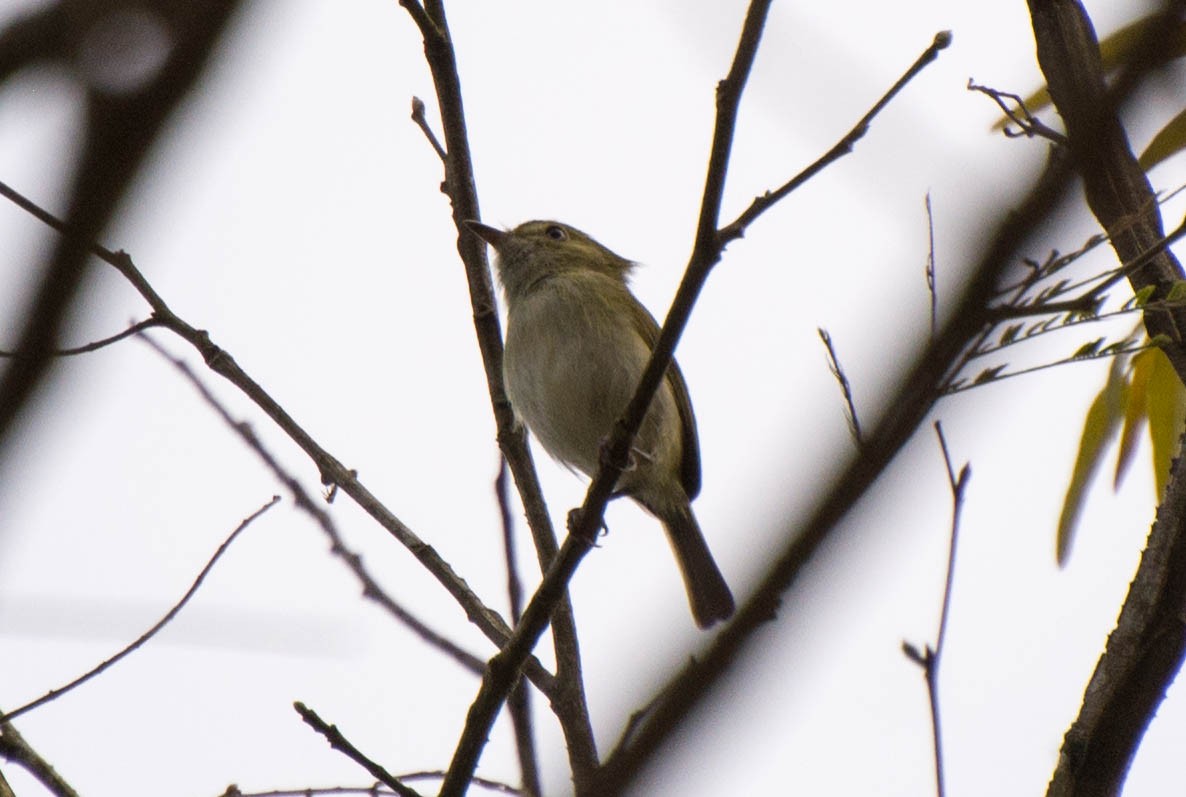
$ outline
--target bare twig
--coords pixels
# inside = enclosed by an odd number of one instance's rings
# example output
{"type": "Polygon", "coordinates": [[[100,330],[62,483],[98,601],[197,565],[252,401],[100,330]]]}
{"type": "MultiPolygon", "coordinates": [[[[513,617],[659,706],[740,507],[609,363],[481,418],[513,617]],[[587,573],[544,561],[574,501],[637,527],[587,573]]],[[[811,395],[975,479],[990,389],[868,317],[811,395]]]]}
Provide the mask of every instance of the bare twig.
{"type": "Polygon", "coordinates": [[[749,206],[740,216],[717,233],[722,247],[731,241],[742,236],[745,230],[753,221],[777,202],[798,188],[832,162],[852,152],[855,145],[868,132],[871,122],[900,91],[929,64],[937,58],[939,51],[949,46],[953,36],[948,30],[935,35],[933,43],[899,79],[837,144],[809,166],[780,187],[754,199],[749,206]]]}
{"type": "Polygon", "coordinates": [[[522,614],[523,592],[521,580],[518,573],[516,549],[514,538],[514,529],[513,516],[510,505],[507,464],[505,458],[501,458],[498,472],[495,482],[495,491],[499,507],[503,533],[504,549],[507,571],[507,586],[510,614],[513,623],[517,624],[522,614]]]}
{"type": "MultiPolygon", "coordinates": [[[[55,357],[70,356],[93,352],[132,336],[142,331],[155,327],[161,326],[160,322],[153,317],[133,324],[121,332],[102,339],[85,344],[77,347],[53,350],[50,355],[55,357]]],[[[17,357],[21,356],[20,352],[12,352],[0,350],[0,357],[17,357]]]]}
{"type": "MultiPolygon", "coordinates": [[[[360,797],[382,797],[399,794],[383,786],[380,781],[368,787],[331,787],[292,789],[279,789],[256,792],[243,792],[236,786],[229,787],[220,797],[339,797],[353,795],[360,797]]],[[[508,784],[486,778],[474,777],[472,784],[493,793],[513,795],[523,794],[520,790],[508,784]]],[[[408,782],[424,780],[440,780],[445,774],[443,770],[423,770],[393,775],[399,782],[408,782]]]]}
{"type": "Polygon", "coordinates": [[[783,550],[771,553],[772,562],[755,582],[750,598],[741,605],[733,620],[694,661],[674,674],[660,690],[663,694],[630,743],[604,764],[601,786],[606,795],[619,794],[705,695],[716,685],[754,633],[778,614],[784,593],[825,541],[835,536],[839,522],[864,495],[930,411],[945,376],[967,345],[985,330],[984,309],[1002,274],[1012,265],[1015,254],[1052,209],[1069,185],[1070,170],[1066,159],[1057,151],[1015,210],[1003,218],[981,251],[981,259],[969,271],[964,288],[931,344],[904,371],[897,388],[884,402],[887,410],[872,430],[866,430],[866,446],[821,493],[819,503],[803,521],[787,525],[783,550]]]}
{"type": "MultiPolygon", "coordinates": [[[[531,693],[527,682],[521,678],[507,700],[514,732],[522,779],[522,792],[529,797],[538,797],[541,793],[541,788],[531,710],[531,693]]],[[[523,592],[518,572],[513,517],[510,507],[509,477],[506,459],[502,456],[495,482],[495,490],[500,510],[502,524],[507,573],[507,585],[510,613],[513,622],[517,624],[522,614],[523,592]]]]}
{"type": "MultiPolygon", "coordinates": [[[[940,34],[918,63],[874,107],[853,132],[831,153],[779,190],[755,201],[742,217],[727,228],[718,230],[721,201],[739,102],[755,56],[769,8],[769,0],[751,0],[729,75],[718,85],[716,122],[695,242],[686,271],[634,397],[604,447],[601,469],[593,480],[558,557],[549,570],[506,647],[490,663],[479,694],[472,706],[441,795],[460,794],[468,776],[472,773],[496,715],[516,673],[518,660],[529,652],[547,624],[548,614],[592,542],[611,492],[627,459],[629,446],[654,393],[665,374],[676,345],[711,268],[719,261],[725,244],[742,233],[749,222],[849,148],[865,133],[863,127],[897,91],[950,41],[950,35],[940,34]]],[[[598,784],[600,794],[612,794],[617,786],[606,783],[604,773],[598,784]]]]}
{"type": "Polygon", "coordinates": [[[255,520],[280,500],[277,495],[242,521],[223,542],[200,572],[182,598],[156,623],[133,642],[89,671],[62,686],[51,690],[41,697],[0,716],[0,722],[7,722],[55,699],[65,693],[70,691],[103,672],[143,645],[174,619],[181,610],[197,592],[206,577],[234,540],[255,520]]]}
{"type": "Polygon", "coordinates": [[[861,429],[850,384],[840,364],[831,338],[828,332],[821,327],[817,330],[820,338],[825,346],[829,370],[836,379],[841,389],[846,408],[846,419],[852,436],[858,448],[863,447],[863,442],[861,429]]]}
{"type": "MultiPolygon", "coordinates": [[[[129,255],[111,250],[94,243],[87,243],[89,251],[112,266],[133,285],[153,310],[153,319],[194,347],[202,356],[208,367],[234,385],[271,418],[312,460],[319,470],[323,484],[337,485],[413,554],[462,607],[471,621],[496,645],[501,645],[510,633],[509,627],[496,612],[488,608],[432,547],[417,536],[360,483],[355,471],[348,469],[315,441],[266,391],[238,366],[231,354],[213,343],[206,331],[197,329],[176,315],[137,268],[129,255]]],[[[0,193],[54,229],[66,235],[72,234],[66,224],[1,181],[0,193]]],[[[560,698],[552,686],[554,679],[536,659],[528,664],[526,672],[536,685],[553,700],[560,698]]],[[[372,579],[363,582],[368,596],[374,583],[372,579]]]]}
{"type": "Polygon", "coordinates": [[[1015,133],[1006,126],[1003,131],[1008,138],[1020,136],[1045,138],[1058,145],[1065,145],[1067,140],[1063,134],[1047,126],[1031,113],[1019,95],[976,84],[970,78],[967,85],[967,90],[980,92],[991,98],[1008,118],[1018,126],[1020,132],[1015,133]],[[1013,101],[1014,106],[1009,105],[1005,99],[1013,101]]]}
{"type": "MultiPolygon", "coordinates": [[[[381,605],[424,641],[475,674],[479,674],[484,670],[481,660],[456,645],[410,613],[385,593],[363,564],[361,556],[347,547],[331,517],[308,493],[297,479],[282,468],[270,452],[266,450],[249,424],[236,421],[184,361],[172,357],[146,334],[141,339],[171,363],[191,384],[203,399],[259,458],[272,473],[291,493],[297,507],[311,516],[329,540],[331,553],[345,563],[363,586],[363,596],[381,605]]],[[[541,679],[546,687],[551,681],[551,677],[540,665],[539,669],[529,668],[529,672],[541,679]]]]}
{"type": "Polygon", "coordinates": [[[930,303],[930,333],[932,337],[936,334],[937,326],[937,310],[938,300],[936,284],[936,276],[934,218],[930,192],[928,191],[925,197],[925,206],[928,228],[928,249],[925,267],[925,277],[930,303]]]}
{"type": "Polygon", "coordinates": [[[945,641],[951,600],[960,518],[966,487],[971,472],[968,464],[963,465],[957,477],[940,422],[935,422],[935,427],[947,472],[952,498],[952,513],[950,539],[944,589],[935,646],[925,645],[922,653],[910,643],[903,643],[903,653],[923,669],[927,686],[931,718],[937,795],[942,797],[946,794],[944,773],[938,685],[939,667],[945,641]]]}
{"type": "Polygon", "coordinates": [[[421,130],[443,164],[448,164],[448,155],[431,129],[425,115],[426,108],[424,102],[418,97],[414,96],[412,100],[412,111],[411,118],[421,130]]]}
{"type": "Polygon", "coordinates": [[[371,775],[388,787],[401,797],[420,797],[419,792],[407,786],[381,766],[360,751],[338,730],[337,726],[327,723],[300,701],[296,701],[293,706],[304,722],[324,737],[333,749],[340,751],[367,770],[371,775]]]}
{"type": "Polygon", "coordinates": [[[753,63],[770,4],[769,0],[751,0],[732,65],[717,91],[717,116],[696,237],[691,259],[636,392],[603,448],[602,462],[555,561],[544,577],[507,645],[490,663],[479,693],[471,707],[440,795],[446,797],[460,796],[473,772],[497,714],[524,657],[533,649],[578,565],[590,548],[599,528],[609,497],[626,463],[631,443],[670,362],[675,347],[712,265],[719,260],[722,246],[716,230],[739,101],[753,63]]]}
{"type": "MultiPolygon", "coordinates": [[[[528,521],[541,571],[546,571],[557,556],[558,545],[522,425],[516,423],[502,381],[502,339],[485,243],[462,226],[466,219],[481,219],[475,183],[457,62],[442,1],[428,0],[422,5],[415,0],[400,0],[400,5],[408,11],[423,37],[426,60],[432,73],[447,158],[443,190],[448,195],[458,236],[457,247],[465,268],[477,340],[484,368],[500,446],[514,477],[528,521]]],[[[577,796],[594,795],[593,783],[599,757],[584,692],[579,646],[571,602],[564,591],[552,619],[557,688],[548,697],[563,732],[577,796]]]]}

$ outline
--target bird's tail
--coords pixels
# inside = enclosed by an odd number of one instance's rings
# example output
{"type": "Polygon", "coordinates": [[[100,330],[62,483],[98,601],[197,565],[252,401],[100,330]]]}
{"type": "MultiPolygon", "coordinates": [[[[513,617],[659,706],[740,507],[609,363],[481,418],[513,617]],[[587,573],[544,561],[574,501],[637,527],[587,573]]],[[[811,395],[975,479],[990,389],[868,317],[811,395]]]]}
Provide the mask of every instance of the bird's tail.
{"type": "Polygon", "coordinates": [[[704,630],[718,621],[728,619],[733,613],[735,608],[733,596],[722,574],[716,564],[689,504],[685,501],[682,505],[658,515],[662,522],[682,575],[692,613],[698,626],[704,630]]]}

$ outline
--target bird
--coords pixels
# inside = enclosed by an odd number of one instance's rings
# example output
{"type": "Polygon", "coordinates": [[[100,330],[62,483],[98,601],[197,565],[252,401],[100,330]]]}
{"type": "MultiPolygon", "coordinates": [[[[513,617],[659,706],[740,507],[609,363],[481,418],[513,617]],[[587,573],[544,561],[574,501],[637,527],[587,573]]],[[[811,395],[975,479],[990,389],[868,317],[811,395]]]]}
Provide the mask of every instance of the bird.
{"type": "MultiPolygon", "coordinates": [[[[618,255],[578,229],[556,221],[534,220],[506,231],[468,220],[469,229],[494,249],[496,272],[508,305],[503,370],[505,389],[516,416],[554,459],[592,478],[599,469],[601,448],[636,391],[660,331],[656,320],[630,291],[627,280],[635,264],[618,255]]],[[[704,630],[734,613],[734,598],[712,555],[690,504],[701,488],[700,456],[696,423],[685,379],[673,358],[633,442],[628,462],[615,487],[615,496],[627,495],[660,521],[677,561],[695,623],[704,630]]]]}

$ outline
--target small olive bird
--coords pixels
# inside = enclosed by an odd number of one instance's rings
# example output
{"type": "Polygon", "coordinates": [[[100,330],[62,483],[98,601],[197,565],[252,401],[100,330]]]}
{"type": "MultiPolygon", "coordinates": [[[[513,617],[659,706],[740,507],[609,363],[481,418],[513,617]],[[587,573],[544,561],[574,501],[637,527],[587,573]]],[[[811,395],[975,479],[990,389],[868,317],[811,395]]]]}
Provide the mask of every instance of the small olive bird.
{"type": "MultiPolygon", "coordinates": [[[[508,303],[504,364],[505,387],[517,416],[555,459],[592,477],[599,468],[601,447],[635,392],[659,334],[657,322],[629,290],[626,279],[634,265],[578,230],[555,221],[529,221],[507,232],[469,220],[468,227],[496,250],[496,269],[508,303]]],[[[733,615],[734,599],[712,556],[689,503],[699,493],[701,477],[696,424],[685,380],[673,359],[634,440],[630,460],[616,486],[616,494],[628,495],[661,521],[680,568],[695,621],[702,629],[733,615]]]]}

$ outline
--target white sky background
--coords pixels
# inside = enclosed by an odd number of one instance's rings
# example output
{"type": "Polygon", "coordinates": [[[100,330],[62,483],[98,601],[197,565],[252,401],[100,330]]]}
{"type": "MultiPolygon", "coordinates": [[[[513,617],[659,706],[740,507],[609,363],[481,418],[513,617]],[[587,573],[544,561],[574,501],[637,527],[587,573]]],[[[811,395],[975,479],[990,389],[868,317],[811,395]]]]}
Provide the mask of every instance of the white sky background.
{"type": "MultiPolygon", "coordinates": [[[[238,17],[198,92],[179,113],[104,244],[127,250],[173,309],[211,337],[495,607],[506,606],[499,523],[492,486],[499,456],[439,162],[408,117],[413,93],[436,105],[417,30],[396,2],[272,2],[255,2],[238,17]]],[[[885,111],[852,154],[761,218],[714,271],[677,353],[699,416],[705,488],[695,508],[723,571],[742,601],[781,543],[788,513],[804,513],[850,449],[838,389],[827,369],[815,327],[830,329],[867,423],[927,328],[925,192],[933,194],[941,296],[949,300],[981,242],[1044,155],[1045,144],[990,135],[994,107],[963,87],[969,79],[1025,94],[1039,82],[1024,3],[776,3],[742,107],[726,195],[725,221],[829,148],[943,29],[955,43],[885,111]]],[[[393,772],[446,767],[478,681],[360,599],[358,586],[287,497],[231,548],[192,603],[160,637],[99,679],[16,722],[19,729],[84,795],[217,795],[232,781],[245,790],[368,784],[368,776],[305,728],[289,705],[302,699],[393,772]]],[[[231,528],[282,488],[164,360],[130,340],[96,354],[62,361],[10,444],[0,480],[0,707],[13,708],[68,680],[138,635],[177,599],[231,528]]],[[[690,250],[711,132],[714,86],[729,67],[746,2],[450,3],[484,221],[505,226],[541,216],[570,222],[639,263],[635,292],[661,319],[690,250]]],[[[941,688],[950,794],[1037,794],[1044,786],[1136,564],[1154,509],[1146,456],[1120,492],[1097,491],[1066,571],[1053,565],[1054,529],[1082,419],[1107,365],[1060,368],[952,398],[937,407],[956,461],[972,463],[941,688]]],[[[900,641],[933,642],[948,538],[949,492],[934,435],[925,426],[805,576],[670,757],[639,782],[638,794],[932,794],[931,743],[922,673],[899,653],[900,641]]],[[[711,637],[695,630],[659,524],[625,501],[608,511],[609,533],[572,583],[594,722],[604,752],[663,675],[711,637]]],[[[79,116],[68,74],[31,71],[0,90],[0,179],[60,212],[79,116]]],[[[393,597],[482,658],[492,649],[414,560],[343,496],[330,511],[393,597]]],[[[8,347],[50,232],[8,203],[0,204],[0,348],[8,347]]],[[[95,265],[66,345],[102,338],[147,315],[143,301],[107,266],[95,265]]],[[[1164,794],[1186,738],[1186,705],[1172,688],[1134,765],[1127,795],[1164,794]]],[[[318,477],[302,454],[228,385],[204,371],[203,379],[315,491],[318,477]]],[[[582,499],[585,485],[539,452],[537,459],[555,522],[582,499]]],[[[537,694],[537,725],[549,795],[568,788],[558,730],[537,694]]],[[[517,781],[507,725],[501,720],[478,774],[517,781]]],[[[1030,254],[1073,249],[1094,231],[1077,200],[1072,221],[1030,254]]],[[[1137,148],[1182,104],[1168,81],[1145,98],[1166,111],[1133,126],[1137,148]]],[[[1136,3],[1089,4],[1102,36],[1140,14],[1136,3]]],[[[1033,363],[1071,353],[1088,333],[1019,353],[1033,363]]],[[[1153,173],[1158,190],[1182,183],[1180,162],[1153,173]]],[[[164,332],[153,336],[200,370],[200,357],[164,332]]],[[[4,767],[20,796],[42,793],[21,771],[4,767]]],[[[522,525],[518,536],[526,578],[539,575],[522,525]]],[[[1082,268],[1111,268],[1111,251],[1099,250],[1082,268]]]]}

